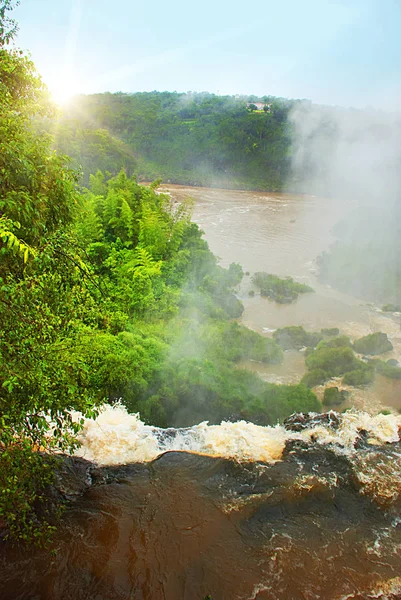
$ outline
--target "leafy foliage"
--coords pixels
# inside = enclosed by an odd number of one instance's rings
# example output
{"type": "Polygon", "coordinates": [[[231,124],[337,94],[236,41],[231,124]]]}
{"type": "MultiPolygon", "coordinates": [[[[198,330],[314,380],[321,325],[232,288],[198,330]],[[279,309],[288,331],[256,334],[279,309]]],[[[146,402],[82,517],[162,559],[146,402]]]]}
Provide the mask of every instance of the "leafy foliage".
{"type": "Polygon", "coordinates": [[[381,361],[377,361],[375,365],[377,372],[386,377],[393,379],[401,379],[401,367],[394,365],[388,364],[388,362],[381,361]]]}
{"type": "Polygon", "coordinates": [[[99,169],[108,171],[115,176],[123,166],[130,176],[135,172],[143,180],[163,179],[171,182],[198,185],[278,190],[283,186],[290,168],[290,152],[291,126],[287,118],[296,101],[265,97],[264,101],[269,105],[269,111],[252,113],[247,108],[248,97],[223,97],[207,93],[146,92],[137,94],[108,93],[77,97],[64,111],[57,125],[44,121],[38,123],[39,127],[55,134],[55,149],[72,156],[76,165],[82,165],[85,185],[89,183],[89,176],[99,169]]]}
{"type": "Polygon", "coordinates": [[[321,329],[321,333],[326,336],[338,336],[340,332],[340,330],[336,327],[334,328],[323,328],[321,329]]]}
{"type": "Polygon", "coordinates": [[[382,309],[383,312],[401,312],[401,305],[391,304],[391,303],[383,306],[382,309]]]}
{"type": "Polygon", "coordinates": [[[18,28],[17,24],[15,20],[10,18],[7,14],[8,12],[13,10],[19,4],[18,0],[17,1],[9,0],[2,0],[0,4],[0,47],[6,45],[12,40],[16,33],[18,28]]]}
{"type": "Polygon", "coordinates": [[[319,333],[313,332],[306,332],[302,326],[288,326],[286,327],[278,329],[274,332],[273,337],[283,350],[294,349],[298,350],[304,347],[314,348],[320,341],[322,337],[319,333]]]}
{"type": "Polygon", "coordinates": [[[308,369],[321,369],[327,373],[329,377],[339,376],[349,371],[355,370],[360,364],[365,365],[355,357],[352,349],[345,347],[334,348],[332,347],[321,347],[310,354],[306,359],[306,364],[308,369]]]}
{"type": "Polygon", "coordinates": [[[352,348],[352,343],[349,337],[344,335],[339,336],[334,336],[329,339],[321,340],[317,346],[317,349],[324,348],[352,348]]]}
{"type": "Polygon", "coordinates": [[[2,317],[0,324],[0,479],[2,486],[0,501],[0,515],[8,524],[10,532],[16,537],[40,539],[48,532],[47,520],[39,518],[35,503],[51,478],[50,462],[39,453],[38,449],[73,449],[75,444],[74,437],[79,425],[72,420],[71,410],[78,410],[90,416],[96,395],[85,382],[85,367],[80,363],[79,354],[72,351],[84,318],[89,319],[94,305],[91,297],[89,271],[66,230],[76,211],[75,173],[67,168],[65,158],[52,154],[46,136],[38,137],[30,128],[30,119],[39,109],[43,115],[50,108],[46,103],[46,94],[31,62],[18,52],[0,47],[0,103],[2,114],[0,123],[0,304],[2,317]]]}
{"type": "Polygon", "coordinates": [[[252,280],[255,285],[260,288],[261,295],[272,299],[279,303],[290,303],[297,299],[299,293],[313,292],[313,290],[310,286],[296,282],[290,277],[282,279],[275,275],[264,273],[266,272],[258,272],[253,276],[252,280]]]}
{"type": "Polygon", "coordinates": [[[325,383],[330,377],[324,369],[320,368],[314,368],[306,372],[301,381],[302,384],[309,388],[312,388],[318,385],[325,383]]]}
{"type": "Polygon", "coordinates": [[[362,368],[361,368],[350,371],[345,374],[342,380],[343,384],[355,386],[362,386],[369,385],[373,381],[374,377],[374,369],[366,365],[362,368]]]}
{"type": "Polygon", "coordinates": [[[322,384],[330,378],[344,375],[343,380],[343,384],[359,386],[360,385],[366,385],[372,382],[374,377],[374,370],[372,366],[360,360],[355,356],[350,339],[346,336],[338,336],[333,338],[320,341],[315,350],[309,352],[306,358],[306,366],[308,371],[304,376],[302,381],[306,386],[311,387],[322,384]]]}
{"type": "Polygon", "coordinates": [[[388,339],[387,334],[380,332],[375,332],[377,333],[370,334],[359,339],[354,341],[354,350],[357,352],[362,354],[375,355],[390,351],[393,349],[393,345],[388,339]]]}
{"type": "Polygon", "coordinates": [[[345,400],[347,396],[347,392],[345,390],[341,390],[337,387],[329,387],[324,390],[323,405],[330,407],[339,405],[345,400]]]}

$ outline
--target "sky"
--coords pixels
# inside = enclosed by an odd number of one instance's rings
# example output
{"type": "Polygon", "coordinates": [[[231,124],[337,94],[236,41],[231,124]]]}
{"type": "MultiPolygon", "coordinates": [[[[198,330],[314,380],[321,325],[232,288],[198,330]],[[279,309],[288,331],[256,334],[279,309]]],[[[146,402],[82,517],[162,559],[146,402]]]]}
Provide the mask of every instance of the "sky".
{"type": "Polygon", "coordinates": [[[318,103],[360,107],[370,106],[399,111],[401,100],[401,0],[205,0],[194,2],[179,0],[114,0],[22,0],[13,15],[19,23],[18,46],[30,53],[45,82],[60,101],[74,93],[160,91],[207,91],[219,94],[238,94],[271,95],[292,98],[306,98],[318,103]]]}

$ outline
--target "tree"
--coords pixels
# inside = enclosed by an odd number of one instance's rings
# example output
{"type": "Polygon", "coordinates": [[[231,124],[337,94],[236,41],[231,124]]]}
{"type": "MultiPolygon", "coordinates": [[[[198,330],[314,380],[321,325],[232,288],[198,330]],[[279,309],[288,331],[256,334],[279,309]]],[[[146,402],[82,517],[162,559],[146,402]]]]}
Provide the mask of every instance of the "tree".
{"type": "Polygon", "coordinates": [[[7,15],[8,12],[13,10],[19,4],[19,0],[2,0],[0,3],[0,47],[3,46],[11,41],[15,35],[18,29],[17,23],[14,19],[10,19],[7,15]]]}
{"type": "Polygon", "coordinates": [[[0,308],[0,489],[0,519],[4,519],[12,536],[26,539],[42,539],[50,527],[45,514],[39,517],[35,508],[52,476],[50,453],[55,448],[69,450],[75,447],[75,435],[80,426],[73,421],[71,414],[74,409],[90,416],[96,397],[76,348],[84,318],[88,324],[95,309],[88,282],[92,282],[89,271],[67,230],[77,208],[76,174],[68,168],[66,158],[52,153],[48,136],[35,134],[31,127],[31,118],[37,114],[52,114],[47,93],[31,62],[19,51],[4,47],[15,31],[15,25],[5,15],[12,7],[12,2],[4,2],[0,9],[1,34],[0,59],[0,308]],[[46,455],[41,453],[42,448],[49,451],[46,455]]]}

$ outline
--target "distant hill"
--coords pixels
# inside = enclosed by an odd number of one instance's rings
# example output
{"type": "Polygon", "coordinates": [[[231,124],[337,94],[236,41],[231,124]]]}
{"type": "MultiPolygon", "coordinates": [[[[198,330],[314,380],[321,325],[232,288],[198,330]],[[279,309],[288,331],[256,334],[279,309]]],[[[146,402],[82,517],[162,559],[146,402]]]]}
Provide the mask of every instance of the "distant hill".
{"type": "Polygon", "coordinates": [[[269,108],[260,112],[252,109],[253,103],[260,100],[253,96],[218,96],[206,93],[147,92],[134,94],[108,93],[75,97],[71,104],[63,111],[54,129],[54,123],[48,122],[40,124],[55,135],[55,148],[73,158],[74,164],[82,166],[84,183],[88,183],[89,175],[99,169],[115,174],[124,166],[129,176],[134,172],[141,181],[161,178],[167,182],[187,184],[277,191],[282,189],[288,176],[291,160],[291,127],[287,117],[297,101],[264,96],[260,101],[269,108]]]}

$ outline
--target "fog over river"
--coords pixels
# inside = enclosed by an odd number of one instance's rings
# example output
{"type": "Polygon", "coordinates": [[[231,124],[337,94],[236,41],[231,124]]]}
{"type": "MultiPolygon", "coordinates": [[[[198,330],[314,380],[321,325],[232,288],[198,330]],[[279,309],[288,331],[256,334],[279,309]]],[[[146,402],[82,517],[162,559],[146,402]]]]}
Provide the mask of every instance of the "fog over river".
{"type": "MultiPolygon", "coordinates": [[[[292,325],[301,325],[307,330],[319,330],[323,327],[338,327],[341,333],[354,339],[378,331],[387,332],[395,351],[384,354],[382,359],[401,358],[401,339],[400,316],[381,312],[380,308],[362,299],[346,295],[318,282],[315,261],[317,256],[334,242],[333,225],[348,215],[343,205],[331,198],[303,195],[228,190],[171,185],[164,185],[161,189],[169,192],[177,201],[191,196],[195,201],[193,219],[203,231],[211,249],[220,259],[221,266],[227,266],[232,262],[240,263],[249,276],[245,276],[238,294],[245,307],[241,323],[269,337],[276,328],[292,325]],[[300,295],[296,302],[283,305],[262,297],[252,285],[251,276],[258,271],[263,271],[284,277],[288,276],[312,286],[316,293],[300,295]],[[255,296],[250,297],[248,291],[255,289],[255,296]]],[[[401,382],[377,375],[374,384],[368,389],[349,388],[350,394],[347,405],[374,412],[386,406],[401,410],[401,382]]],[[[305,371],[303,354],[295,351],[286,351],[283,365],[277,367],[249,361],[241,364],[258,372],[262,378],[275,383],[298,383],[305,371]]],[[[319,397],[323,390],[317,387],[316,391],[319,397]]],[[[350,202],[348,210],[354,208],[350,202]]]]}

